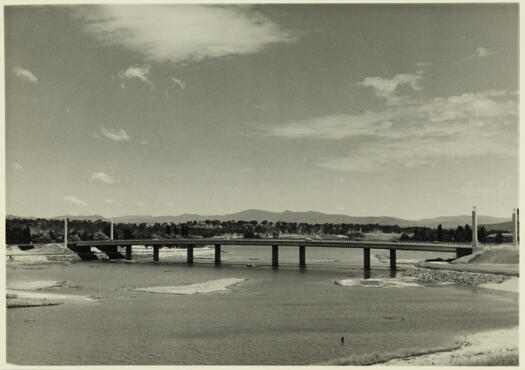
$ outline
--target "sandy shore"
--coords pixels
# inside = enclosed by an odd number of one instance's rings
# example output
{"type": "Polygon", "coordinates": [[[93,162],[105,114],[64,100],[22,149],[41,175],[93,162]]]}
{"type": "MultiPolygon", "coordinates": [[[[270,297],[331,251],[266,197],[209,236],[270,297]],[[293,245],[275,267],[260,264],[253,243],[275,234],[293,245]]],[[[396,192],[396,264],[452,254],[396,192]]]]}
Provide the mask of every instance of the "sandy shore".
{"type": "Polygon", "coordinates": [[[466,365],[471,364],[475,365],[484,363],[489,358],[501,357],[518,354],[518,342],[519,332],[518,327],[510,329],[505,329],[483,332],[467,336],[463,339],[463,343],[461,347],[455,350],[397,359],[394,359],[378,365],[392,365],[401,366],[405,365],[414,366],[425,366],[434,365],[443,366],[466,365]]]}
{"type": "Polygon", "coordinates": [[[77,286],[71,285],[66,281],[37,280],[39,281],[23,281],[8,283],[6,291],[6,302],[7,308],[31,307],[57,305],[65,303],[83,303],[95,301],[93,297],[78,295],[51,293],[45,290],[48,289],[64,287],[73,288],[77,286]]]}
{"type": "Polygon", "coordinates": [[[420,284],[416,278],[408,277],[398,277],[396,278],[379,278],[359,279],[353,278],[337,280],[335,282],[336,285],[345,286],[355,287],[376,288],[393,288],[416,287],[420,287],[424,286],[420,284]]]}
{"type": "Polygon", "coordinates": [[[194,294],[203,294],[219,292],[226,292],[230,291],[230,287],[246,280],[241,278],[226,278],[224,279],[220,279],[199,283],[184,285],[150,287],[136,288],[131,290],[152,293],[171,294],[191,295],[194,294]]]}
{"type": "Polygon", "coordinates": [[[519,278],[514,277],[499,283],[492,283],[482,284],[478,286],[489,289],[493,289],[498,290],[510,292],[519,293],[519,278]]]}

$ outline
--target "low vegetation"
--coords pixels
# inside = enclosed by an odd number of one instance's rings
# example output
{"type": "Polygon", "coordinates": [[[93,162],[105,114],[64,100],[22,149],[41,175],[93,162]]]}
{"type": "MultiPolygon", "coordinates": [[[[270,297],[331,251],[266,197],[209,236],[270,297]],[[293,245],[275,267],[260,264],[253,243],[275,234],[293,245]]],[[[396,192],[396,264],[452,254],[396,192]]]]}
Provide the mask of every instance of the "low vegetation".
{"type": "MultiPolygon", "coordinates": [[[[443,229],[440,224],[437,228],[421,227],[402,227],[395,225],[331,223],[315,224],[291,222],[251,221],[230,221],[207,220],[203,221],[191,221],[183,223],[115,223],[114,228],[114,239],[152,239],[185,237],[192,236],[211,237],[225,235],[236,235],[240,237],[251,238],[270,237],[274,235],[309,236],[321,237],[324,235],[355,240],[375,238],[385,240],[401,240],[451,242],[467,243],[472,240],[472,231],[469,225],[459,226],[455,229],[443,229]]],[[[57,219],[31,219],[15,218],[6,220],[6,244],[43,243],[60,242],[64,240],[63,229],[63,220],[57,219]]],[[[68,240],[72,241],[87,240],[100,240],[107,239],[110,232],[110,223],[102,220],[93,221],[89,220],[69,220],[68,225],[68,240]]],[[[489,232],[481,225],[478,229],[478,240],[483,243],[489,232]]]]}

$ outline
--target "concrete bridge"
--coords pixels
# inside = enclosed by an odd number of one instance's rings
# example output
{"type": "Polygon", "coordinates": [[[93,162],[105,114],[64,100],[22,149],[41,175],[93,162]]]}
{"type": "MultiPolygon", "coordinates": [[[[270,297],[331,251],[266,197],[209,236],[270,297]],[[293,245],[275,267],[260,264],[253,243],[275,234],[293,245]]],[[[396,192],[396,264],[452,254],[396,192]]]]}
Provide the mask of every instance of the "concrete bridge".
{"type": "Polygon", "coordinates": [[[67,247],[79,254],[82,259],[91,259],[96,258],[90,248],[96,248],[103,251],[111,258],[124,258],[132,260],[132,246],[153,246],[153,261],[159,261],[159,249],[165,247],[174,247],[185,248],[187,252],[187,263],[192,264],[194,260],[193,251],[196,246],[213,245],[215,249],[215,264],[221,264],[221,245],[259,246],[271,246],[272,260],[272,266],[277,267],[279,263],[279,247],[298,247],[299,267],[306,267],[306,247],[337,248],[346,248],[363,249],[363,263],[365,269],[370,269],[370,249],[377,249],[390,250],[390,268],[396,270],[396,252],[400,250],[415,251],[444,252],[453,253],[458,258],[472,253],[473,247],[468,244],[450,243],[390,241],[371,241],[331,240],[312,240],[308,238],[296,239],[271,238],[265,239],[242,239],[208,238],[206,239],[159,239],[117,240],[90,241],[68,242],[67,247]],[[125,256],[118,252],[118,246],[126,248],[125,256]]]}

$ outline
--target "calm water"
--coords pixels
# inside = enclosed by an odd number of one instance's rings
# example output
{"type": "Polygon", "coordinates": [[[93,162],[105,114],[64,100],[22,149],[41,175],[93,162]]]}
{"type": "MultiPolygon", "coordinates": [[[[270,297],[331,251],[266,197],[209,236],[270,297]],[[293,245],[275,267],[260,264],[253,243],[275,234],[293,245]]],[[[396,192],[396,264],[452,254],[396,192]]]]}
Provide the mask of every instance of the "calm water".
{"type": "MultiPolygon", "coordinates": [[[[223,247],[225,265],[215,267],[210,256],[196,259],[193,267],[180,263],[184,258],[164,258],[161,251],[161,264],[149,263],[151,257],[131,264],[100,261],[63,264],[7,267],[7,282],[38,280],[65,280],[80,287],[51,289],[55,293],[103,296],[94,303],[11,309],[7,309],[7,359],[9,363],[50,365],[159,364],[169,365],[198,364],[216,365],[269,364],[277,365],[310,364],[347,356],[403,349],[428,348],[450,343],[455,336],[489,329],[517,326],[518,322],[518,306],[516,294],[490,294],[481,289],[447,287],[423,287],[383,288],[345,287],[334,284],[334,280],[351,277],[363,278],[361,250],[307,248],[307,270],[297,268],[298,248],[280,247],[280,261],[284,266],[276,270],[270,268],[271,247],[223,247]],[[249,279],[235,287],[231,293],[187,296],[130,291],[135,287],[187,284],[232,277],[249,279]],[[345,336],[345,345],[340,344],[340,336],[345,336]]],[[[372,277],[391,278],[384,264],[373,258],[372,277]]],[[[426,252],[400,252],[397,259],[420,259],[430,257],[426,252]]],[[[373,249],[372,254],[385,254],[373,249]]]]}

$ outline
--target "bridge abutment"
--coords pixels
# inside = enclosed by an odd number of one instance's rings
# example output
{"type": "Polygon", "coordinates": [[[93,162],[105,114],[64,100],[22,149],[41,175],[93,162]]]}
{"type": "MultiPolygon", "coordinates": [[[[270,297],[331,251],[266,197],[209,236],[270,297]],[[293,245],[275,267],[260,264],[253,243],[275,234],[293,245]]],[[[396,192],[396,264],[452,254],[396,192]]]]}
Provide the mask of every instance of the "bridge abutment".
{"type": "Polygon", "coordinates": [[[125,256],[126,260],[131,260],[132,258],[132,246],[130,245],[126,245],[126,254],[125,256]]]}
{"type": "Polygon", "coordinates": [[[473,250],[472,249],[464,248],[456,248],[456,259],[468,255],[472,254],[473,250]]]}

